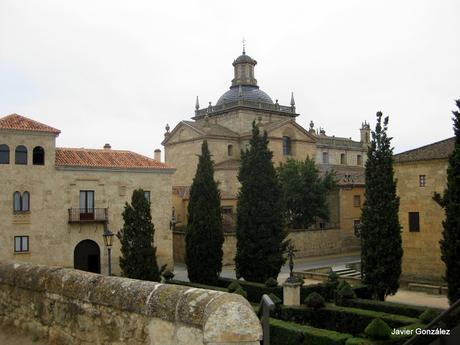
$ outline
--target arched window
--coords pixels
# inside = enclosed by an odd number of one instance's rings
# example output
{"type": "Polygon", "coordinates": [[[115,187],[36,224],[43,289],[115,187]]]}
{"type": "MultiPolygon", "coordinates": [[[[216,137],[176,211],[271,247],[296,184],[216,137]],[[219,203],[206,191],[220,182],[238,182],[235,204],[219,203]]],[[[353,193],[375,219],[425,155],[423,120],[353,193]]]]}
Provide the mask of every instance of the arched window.
{"type": "Polygon", "coordinates": [[[15,164],[27,165],[27,149],[25,146],[21,145],[20,145],[16,147],[15,154],[15,164]]]}
{"type": "Polygon", "coordinates": [[[45,161],[45,152],[43,148],[39,146],[38,146],[33,149],[33,165],[44,165],[45,161]]]}
{"type": "Polygon", "coordinates": [[[21,211],[28,211],[30,210],[29,205],[30,207],[30,193],[26,191],[22,195],[21,211]]]}
{"type": "Polygon", "coordinates": [[[287,136],[283,136],[283,155],[291,155],[291,138],[287,136]]]}
{"type": "Polygon", "coordinates": [[[229,144],[227,148],[228,150],[228,156],[232,156],[233,154],[233,145],[229,144]]]}
{"type": "Polygon", "coordinates": [[[13,210],[16,212],[20,212],[21,210],[21,196],[20,192],[16,191],[13,195],[13,210]]]}
{"type": "Polygon", "coordinates": [[[28,212],[30,209],[30,193],[26,191],[21,195],[21,193],[17,191],[13,194],[13,208],[14,212],[28,212]]]}
{"type": "Polygon", "coordinates": [[[9,152],[10,154],[9,148],[6,144],[2,144],[1,146],[0,144],[0,164],[9,164],[9,152]]]}

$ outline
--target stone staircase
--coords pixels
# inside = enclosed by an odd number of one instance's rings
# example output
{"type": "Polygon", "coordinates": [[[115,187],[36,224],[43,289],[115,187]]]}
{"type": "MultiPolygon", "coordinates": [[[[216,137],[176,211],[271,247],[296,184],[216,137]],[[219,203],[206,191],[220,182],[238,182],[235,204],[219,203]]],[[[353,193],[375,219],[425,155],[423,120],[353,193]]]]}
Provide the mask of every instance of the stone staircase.
{"type": "Polygon", "coordinates": [[[346,278],[351,278],[349,277],[356,278],[360,278],[361,273],[360,272],[360,271],[344,266],[336,266],[338,267],[333,267],[332,269],[335,273],[339,275],[339,277],[346,278]]]}

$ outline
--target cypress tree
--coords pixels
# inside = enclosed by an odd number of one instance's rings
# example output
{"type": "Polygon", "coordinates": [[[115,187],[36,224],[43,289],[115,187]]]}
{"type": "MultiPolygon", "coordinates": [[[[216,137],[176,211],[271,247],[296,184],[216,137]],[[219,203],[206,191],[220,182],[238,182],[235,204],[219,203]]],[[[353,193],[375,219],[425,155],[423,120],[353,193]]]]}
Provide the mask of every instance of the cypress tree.
{"type": "Polygon", "coordinates": [[[122,214],[124,221],[124,227],[116,234],[121,243],[121,249],[120,266],[122,270],[123,276],[130,278],[160,282],[160,271],[157,264],[156,257],[156,249],[153,245],[154,237],[154,226],[152,222],[150,207],[150,202],[145,196],[143,189],[136,189],[132,195],[131,204],[126,203],[122,214]]]}
{"type": "MultiPolygon", "coordinates": [[[[449,162],[447,172],[447,186],[442,197],[436,193],[434,198],[445,210],[446,217],[442,224],[443,224],[442,238],[440,242],[441,253],[441,257],[446,267],[444,278],[448,286],[448,298],[451,305],[460,298],[460,111],[453,111],[454,116],[453,120],[454,124],[455,142],[455,147],[449,158],[449,162]]],[[[460,99],[455,101],[457,106],[460,110],[460,99]]]]}
{"type": "Polygon", "coordinates": [[[241,186],[238,196],[237,213],[237,250],[235,258],[236,270],[237,275],[249,281],[264,282],[269,278],[277,278],[281,268],[285,261],[283,254],[286,244],[284,240],[286,236],[283,224],[283,212],[282,191],[272,160],[272,153],[268,148],[267,132],[260,136],[259,130],[253,121],[252,136],[249,150],[241,151],[241,164],[238,176],[241,186]]]}
{"type": "Polygon", "coordinates": [[[363,206],[361,234],[362,238],[362,267],[364,278],[364,283],[368,285],[372,292],[374,299],[384,300],[387,295],[395,294],[399,287],[399,279],[401,272],[401,261],[403,253],[401,243],[401,228],[398,217],[399,207],[399,199],[396,195],[396,182],[394,178],[393,163],[393,150],[391,146],[391,138],[387,136],[388,116],[384,119],[382,127],[382,113],[378,111],[376,129],[372,133],[372,140],[368,152],[365,173],[366,182],[365,189],[365,202],[363,206]]]}
{"type": "Polygon", "coordinates": [[[191,187],[188,208],[188,221],[185,238],[186,242],[186,262],[189,280],[193,282],[208,284],[215,284],[221,272],[223,253],[222,246],[224,241],[220,203],[220,193],[218,188],[218,184],[214,179],[214,164],[211,158],[206,139],[202,145],[196,173],[191,187]]]}

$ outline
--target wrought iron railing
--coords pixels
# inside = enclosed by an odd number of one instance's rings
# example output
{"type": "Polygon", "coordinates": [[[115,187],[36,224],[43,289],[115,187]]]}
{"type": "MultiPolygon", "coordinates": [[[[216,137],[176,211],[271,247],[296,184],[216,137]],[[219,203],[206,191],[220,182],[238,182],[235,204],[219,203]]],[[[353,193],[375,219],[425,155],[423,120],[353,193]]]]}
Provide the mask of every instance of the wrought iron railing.
{"type": "Polygon", "coordinates": [[[74,223],[95,222],[108,222],[108,208],[68,208],[69,223],[74,223]]]}
{"type": "Polygon", "coordinates": [[[403,345],[423,345],[427,344],[434,345],[456,345],[460,344],[460,299],[458,299],[450,308],[446,310],[428,324],[424,330],[426,331],[419,333],[426,333],[416,335],[408,340],[403,345]],[[435,335],[431,335],[429,331],[425,330],[433,330],[435,335]],[[450,334],[441,334],[446,330],[450,334]]]}

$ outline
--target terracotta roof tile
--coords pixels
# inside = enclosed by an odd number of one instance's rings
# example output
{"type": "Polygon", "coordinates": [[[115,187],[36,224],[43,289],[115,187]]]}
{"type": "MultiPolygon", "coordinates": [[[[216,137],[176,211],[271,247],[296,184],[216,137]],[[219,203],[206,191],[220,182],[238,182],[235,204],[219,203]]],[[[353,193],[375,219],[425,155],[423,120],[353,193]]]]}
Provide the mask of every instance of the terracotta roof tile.
{"type": "Polygon", "coordinates": [[[27,131],[43,132],[52,133],[56,135],[60,134],[60,130],[54,128],[20,115],[16,114],[12,114],[7,116],[0,118],[0,129],[7,129],[27,131]]]}
{"type": "Polygon", "coordinates": [[[62,148],[56,148],[56,157],[55,162],[56,166],[65,167],[78,167],[101,168],[136,169],[172,169],[168,165],[145,156],[129,151],[114,150],[108,149],[62,148]]]}
{"type": "Polygon", "coordinates": [[[394,155],[394,159],[396,163],[403,162],[438,159],[447,159],[453,151],[455,146],[455,136],[447,139],[427,145],[411,150],[407,151],[394,155]]]}

